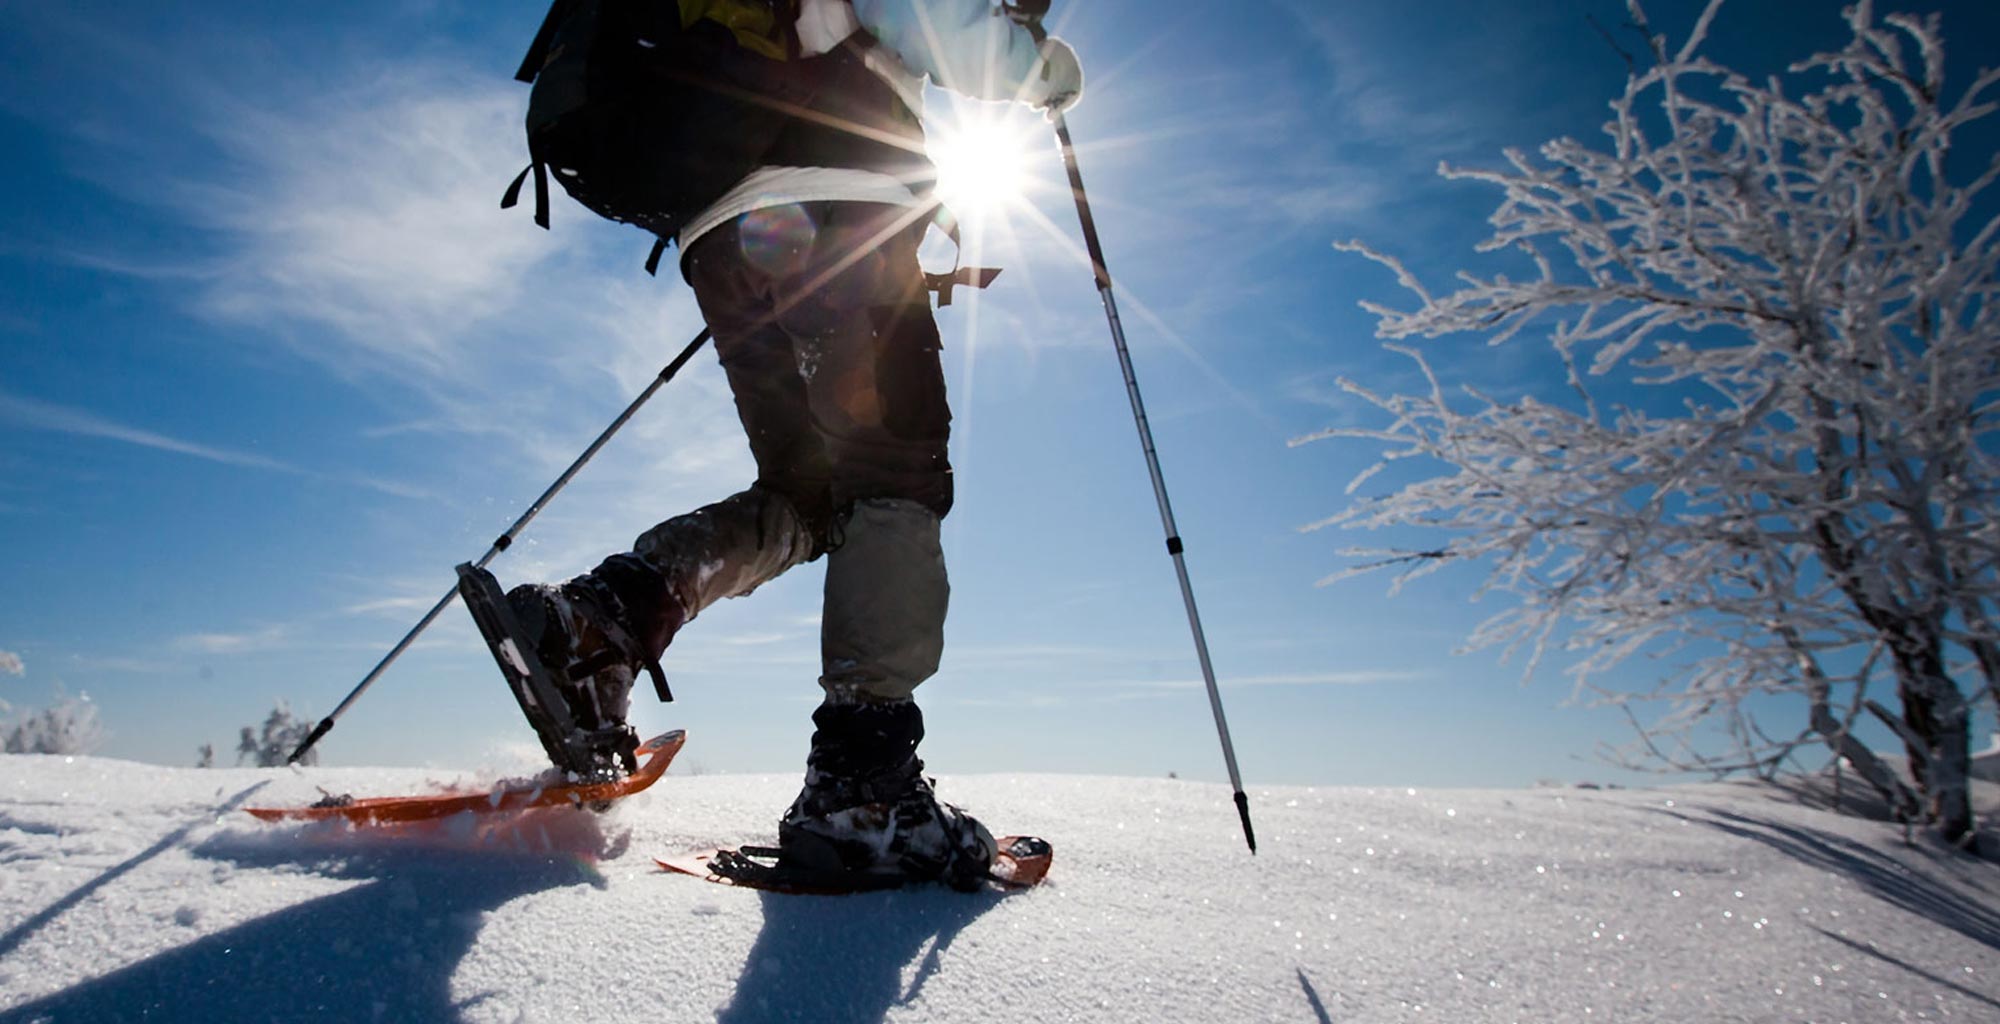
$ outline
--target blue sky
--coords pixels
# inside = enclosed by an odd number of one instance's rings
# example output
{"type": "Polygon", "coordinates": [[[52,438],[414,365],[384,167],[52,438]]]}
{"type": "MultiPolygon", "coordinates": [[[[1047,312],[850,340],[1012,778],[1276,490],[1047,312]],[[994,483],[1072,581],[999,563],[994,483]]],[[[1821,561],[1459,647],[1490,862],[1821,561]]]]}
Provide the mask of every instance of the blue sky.
{"type": "MultiPolygon", "coordinates": [[[[306,716],[329,711],[473,559],[700,327],[685,285],[641,273],[646,238],[559,202],[551,233],[496,200],[524,159],[515,68],[543,2],[79,3],[0,3],[0,365],[0,645],[24,670],[0,676],[0,699],[28,707],[80,691],[98,701],[115,755],[182,764],[285,699],[306,716]]],[[[1393,389],[1409,367],[1380,350],[1360,300],[1402,301],[1385,272],[1329,244],[1366,238],[1435,283],[1472,260],[1493,195],[1435,177],[1438,162],[1492,162],[1502,147],[1595,132],[1625,65],[1590,20],[1619,31],[1618,0],[1361,3],[1303,0],[1187,5],[1115,1],[1058,5],[1056,28],[1081,52],[1089,89],[1071,116],[1248,783],[1501,785],[1617,775],[1587,759],[1597,741],[1625,739],[1619,714],[1565,706],[1567,681],[1452,650],[1490,608],[1466,600],[1472,576],[1443,574],[1390,599],[1376,577],[1316,588],[1355,537],[1298,529],[1345,506],[1344,485],[1372,456],[1351,442],[1288,447],[1287,440],[1368,415],[1333,387],[1340,375],[1393,389]]],[[[1036,142],[1030,203],[996,214],[974,234],[978,261],[1007,268],[993,290],[942,310],[960,497],[945,531],[955,590],[943,673],[923,689],[937,771],[1048,770],[1221,779],[1221,760],[1120,376],[1046,129],[1024,109],[1004,123],[1036,142]]],[[[688,764],[710,771],[790,771],[802,757],[816,696],[818,565],[707,612],[668,652],[679,704],[636,703],[640,728],[689,727],[688,764]]],[[[721,375],[705,355],[663,392],[493,568],[504,582],[571,575],[660,519],[734,491],[751,473],[721,375]]],[[[455,609],[356,706],[323,745],[329,763],[469,765],[533,742],[463,614],[455,609]]],[[[1723,8],[1708,54],[1760,74],[1844,38],[1838,3],[1736,0],[1723,8]]],[[[1999,62],[2000,18],[1987,3],[1910,0],[1883,9],[1943,10],[1956,72],[1999,62]]],[[[1545,387],[1551,367],[1531,343],[1497,350],[1440,341],[1453,367],[1492,389],[1545,387]]],[[[1701,5],[1658,0],[1650,13],[1678,39],[1701,5]]],[[[932,95],[933,119],[998,114],[932,95]]]]}

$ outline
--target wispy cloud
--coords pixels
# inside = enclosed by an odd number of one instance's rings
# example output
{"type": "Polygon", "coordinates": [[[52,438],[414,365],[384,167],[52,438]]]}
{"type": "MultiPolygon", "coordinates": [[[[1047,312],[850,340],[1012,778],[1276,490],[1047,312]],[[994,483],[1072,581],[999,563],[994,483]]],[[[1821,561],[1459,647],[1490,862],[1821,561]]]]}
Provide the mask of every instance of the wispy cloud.
{"type": "MultiPolygon", "coordinates": [[[[558,194],[553,232],[537,229],[525,209],[499,210],[499,191],[526,158],[519,121],[524,95],[517,84],[454,63],[415,61],[391,67],[340,68],[320,97],[219,101],[205,115],[208,132],[248,170],[230,181],[189,183],[182,204],[226,226],[230,252],[202,295],[203,309],[219,317],[269,326],[296,351],[348,375],[389,373],[430,400],[376,433],[441,432],[502,439],[540,470],[565,466],[618,407],[651,379],[702,323],[691,296],[668,272],[656,279],[639,273],[644,235],[601,220],[558,194]]],[[[749,477],[726,386],[696,365],[674,384],[672,419],[649,415],[628,425],[628,434],[672,441],[653,448],[649,467],[676,477],[749,477]]]]}
{"type": "Polygon", "coordinates": [[[946,697],[941,702],[961,707],[986,708],[1017,710],[1024,708],[1042,710],[1065,708],[1071,705],[1071,700],[1065,696],[1050,694],[1021,694],[1003,698],[981,697],[946,697]]]}
{"type": "Polygon", "coordinates": [[[1142,651],[1085,645],[1039,644],[1011,644],[1000,646],[962,644],[948,647],[947,654],[951,668],[957,671],[1012,673],[1018,674],[1028,670],[1037,675],[1043,674],[1052,666],[1099,666],[1126,665],[1146,659],[1142,651]]]}
{"type": "MultiPolygon", "coordinates": [[[[1399,356],[1369,360],[1362,371],[1354,365],[1344,365],[1300,372],[1285,379],[1281,385],[1281,393],[1290,400],[1322,408],[1320,430],[1381,425],[1385,415],[1365,400],[1345,390],[1341,383],[1342,378],[1365,378],[1364,385],[1372,391],[1385,394],[1407,394],[1421,391],[1428,385],[1414,364],[1399,356]]],[[[1295,437],[1289,440],[1295,445],[1301,442],[1295,437]]]]}
{"type": "MultiPolygon", "coordinates": [[[[1059,691],[1017,692],[1003,699],[980,696],[951,696],[944,699],[958,706],[1024,707],[1049,708],[1083,705],[1111,705],[1181,698],[1186,691],[1202,689],[1206,684],[1196,679],[1162,680],[1129,680],[1115,681],[1093,681],[1064,685],[1059,691]]],[[[1434,677],[1426,673],[1396,670],[1362,670],[1330,673],[1301,673],[1222,677],[1217,684],[1224,689],[1347,686],[1421,682],[1434,677]]]]}
{"type": "MultiPolygon", "coordinates": [[[[1395,36],[1390,18],[1368,6],[1331,5],[1315,0],[1279,0],[1279,8],[1288,14],[1317,53],[1332,88],[1323,107],[1335,134],[1415,152],[1479,144],[1501,121],[1493,101],[1483,94],[1447,91],[1433,76],[1416,73],[1409,57],[1420,47],[1430,61],[1447,61],[1457,69],[1484,69],[1499,85],[1520,79],[1518,55],[1535,32],[1526,16],[1502,22],[1475,40],[1461,36],[1453,53],[1439,53],[1442,38],[1396,39],[1391,47],[1382,44],[1395,36]]],[[[1433,163],[1436,156],[1427,153],[1422,162],[1433,163]]],[[[1463,75],[1448,80],[1462,85],[1463,75]]]]}
{"type": "Polygon", "coordinates": [[[792,638],[792,634],[780,633],[757,633],[755,634],[741,634],[718,638],[716,642],[729,646],[750,647],[760,647],[780,643],[792,638]]]}
{"type": "MultiPolygon", "coordinates": [[[[1508,110],[1524,79],[1515,56],[1533,41],[1540,22],[1530,15],[1509,19],[1475,44],[1408,36],[1408,20],[1372,5],[1330,4],[1320,0],[1279,0],[1274,11],[1288,38],[1259,61],[1223,67],[1198,80],[1178,79],[1171,94],[1140,96],[1147,108],[1119,121],[1146,125],[1145,133],[1127,140],[1154,154],[1171,144],[1181,156],[1173,168],[1148,170],[1173,188],[1171,201],[1151,204],[1185,221],[1170,228],[1183,237],[1194,231],[1216,231],[1219,243],[1236,247],[1291,245],[1298,235],[1334,228],[1369,231],[1407,226],[1395,204],[1410,200],[1412,181],[1429,181],[1441,159],[1461,160],[1495,151],[1517,121],[1508,110]],[[1443,60],[1455,69],[1445,77],[1423,71],[1443,60]],[[1458,45],[1451,54],[1438,53],[1441,45],[1458,45]]],[[[1122,145],[1113,139],[1094,148],[1112,156],[1122,145]]]]}
{"type": "MultiPolygon", "coordinates": [[[[1403,670],[1351,670],[1326,673],[1300,673],[1218,677],[1218,685],[1225,688],[1336,686],[1372,685],[1423,681],[1430,677],[1427,673],[1403,670]]],[[[1099,687],[1144,690],[1184,690],[1205,687],[1205,682],[1197,679],[1180,680],[1134,680],[1094,684],[1099,687]]]]}
{"type": "Polygon", "coordinates": [[[357,616],[400,618],[424,612],[436,603],[436,597],[404,596],[371,600],[352,604],[342,609],[343,614],[357,616]]]}
{"type": "Polygon", "coordinates": [[[30,398],[0,393],[0,418],[9,419],[29,428],[120,442],[224,464],[296,474],[303,474],[302,470],[271,457],[206,445],[119,423],[87,411],[30,398]]]}
{"type": "MultiPolygon", "coordinates": [[[[1093,680],[1064,686],[1060,692],[1020,693],[1003,700],[975,697],[957,698],[954,703],[973,705],[1057,707],[1075,705],[1111,705],[1169,699],[1180,700],[1186,692],[1205,688],[1205,683],[1198,679],[1127,679],[1123,680],[1093,680]]],[[[1435,678],[1428,673],[1402,670],[1355,670],[1329,673],[1294,673],[1220,677],[1217,686],[1231,690],[1253,688],[1355,686],[1422,682],[1435,678]]]]}
{"type": "Polygon", "coordinates": [[[284,626],[272,626],[257,630],[239,633],[199,633],[181,637],[172,642],[175,649],[199,654],[228,655],[248,653],[282,648],[289,642],[291,630],[284,626]]]}
{"type": "Polygon", "coordinates": [[[67,662],[74,670],[85,672],[109,672],[139,674],[161,674],[173,671],[176,667],[174,663],[157,657],[116,656],[103,656],[75,654],[68,657],[67,662]]]}
{"type": "MultiPolygon", "coordinates": [[[[582,385],[600,386],[609,343],[582,320],[598,309],[614,250],[618,277],[635,277],[644,248],[639,232],[604,222],[559,197],[554,232],[541,232],[524,209],[499,210],[499,192],[527,159],[520,120],[527,92],[490,64],[491,53],[463,50],[424,7],[386,11],[369,35],[301,51],[286,33],[293,17],[196,20],[165,37],[116,18],[107,21],[44,4],[23,13],[21,29],[36,45],[29,80],[65,81],[75,66],[119,68],[89,96],[51,95],[11,110],[69,141],[64,170],[145,211],[133,230],[29,238],[38,254],[162,284],[183,296],[197,316],[251,329],[232,333],[246,346],[280,346],[345,378],[393,377],[397,390],[421,396],[390,414],[409,428],[494,437],[523,444],[545,434],[582,385]],[[119,103],[119,120],[106,119],[107,99],[119,103]]],[[[685,292],[665,276],[645,281],[655,294],[685,292]]],[[[372,480],[378,490],[408,494],[411,489],[372,480]]]]}
{"type": "Polygon", "coordinates": [[[0,650],[0,674],[16,676],[22,676],[25,672],[25,666],[20,656],[12,651],[0,650]]]}
{"type": "MultiPolygon", "coordinates": [[[[191,187],[189,207],[221,212],[231,253],[203,296],[203,309],[215,316],[273,326],[268,333],[344,375],[388,374],[424,395],[373,436],[417,432],[486,438],[483,450],[535,485],[554,477],[682,348],[702,323],[691,295],[668,271],[656,279],[640,274],[643,235],[602,221],[558,195],[554,232],[540,231],[524,209],[499,210],[499,190],[526,158],[519,121],[524,95],[516,84],[450,63],[414,61],[393,68],[351,67],[334,73],[322,98],[219,102],[206,116],[210,130],[249,170],[229,182],[191,187]]],[[[655,521],[725,495],[754,476],[726,383],[703,358],[674,381],[671,391],[633,419],[535,528],[536,549],[523,571],[535,576],[578,572],[655,521]]]]}
{"type": "Polygon", "coordinates": [[[1428,673],[1403,670],[1351,670],[1328,673],[1280,674],[1234,677],[1225,677],[1220,681],[1222,685],[1244,687],[1288,686],[1371,685],[1389,683],[1401,683],[1422,681],[1431,677],[1428,673]]]}
{"type": "Polygon", "coordinates": [[[1136,108],[1118,123],[1144,124],[1143,132],[1090,142],[1080,147],[1079,157],[1092,166],[1122,167],[1142,192],[1102,197],[1106,206],[1126,205],[1125,219],[1149,221],[1161,235],[1185,239],[1192,234],[1210,235],[1222,244],[1282,243],[1301,231],[1322,230],[1329,223],[1351,223],[1369,214],[1405,173],[1354,131],[1342,130],[1341,121],[1350,115],[1307,81],[1272,77],[1260,68],[1236,68],[1210,74],[1199,82],[1181,82],[1171,97],[1149,92],[1125,100],[1136,108]],[[1175,152],[1176,160],[1164,167],[1157,163],[1161,151],[1175,152]]]}
{"type": "Polygon", "coordinates": [[[1351,413],[1358,401],[1342,389],[1339,382],[1340,372],[1336,369],[1317,369],[1296,374],[1283,382],[1281,390],[1286,397],[1294,401],[1328,408],[1345,413],[1351,413]]]}
{"type": "Polygon", "coordinates": [[[195,442],[119,422],[87,410],[37,399],[0,392],[0,420],[8,420],[30,429],[117,442],[221,464],[273,472],[360,487],[401,498],[420,499],[434,496],[427,490],[376,477],[325,473],[300,467],[274,457],[195,442]]]}
{"type": "Polygon", "coordinates": [[[233,182],[184,183],[180,202],[225,225],[237,246],[204,293],[205,307],[219,316],[267,324],[310,323],[332,328],[343,345],[327,356],[442,375],[466,359],[482,328],[515,307],[523,278],[552,251],[546,237],[496,207],[505,168],[524,161],[519,140],[519,94],[505,83],[447,67],[418,65],[399,69],[362,68],[314,98],[286,97],[268,108],[251,99],[220,101],[208,115],[206,130],[248,170],[233,182]]]}

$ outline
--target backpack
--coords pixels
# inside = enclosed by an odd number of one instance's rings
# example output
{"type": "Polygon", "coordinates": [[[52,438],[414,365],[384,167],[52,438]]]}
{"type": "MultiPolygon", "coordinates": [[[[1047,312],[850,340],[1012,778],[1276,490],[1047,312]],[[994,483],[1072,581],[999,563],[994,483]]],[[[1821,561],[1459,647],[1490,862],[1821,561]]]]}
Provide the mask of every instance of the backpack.
{"type": "Polygon", "coordinates": [[[839,166],[868,166],[909,160],[908,143],[889,144],[824,127],[848,117],[846,109],[815,114],[827,101],[851,107],[856,96],[892,111],[901,106],[921,160],[921,128],[888,86],[865,69],[858,46],[800,59],[796,30],[799,0],[555,0],[515,77],[532,85],[526,121],[530,163],[507,189],[501,206],[513,207],[530,173],[536,182],[535,222],[549,225],[549,171],[568,194],[600,216],[643,228],[658,237],[645,266],[654,274],[663,251],[688,221],[773,157],[839,166]]]}

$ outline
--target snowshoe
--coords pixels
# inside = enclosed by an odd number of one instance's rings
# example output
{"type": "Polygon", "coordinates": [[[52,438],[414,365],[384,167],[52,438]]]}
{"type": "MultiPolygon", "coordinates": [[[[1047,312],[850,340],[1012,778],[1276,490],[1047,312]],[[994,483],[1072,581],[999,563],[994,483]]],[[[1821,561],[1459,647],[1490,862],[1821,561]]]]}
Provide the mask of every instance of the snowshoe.
{"type": "Polygon", "coordinates": [[[724,859],[711,866],[719,875],[773,870],[790,881],[849,891],[937,881],[965,891],[983,886],[998,850],[995,839],[983,825],[959,808],[939,801],[914,751],[923,734],[921,710],[913,703],[824,704],[814,715],[816,726],[804,788],[779,823],[777,847],[756,852],[776,855],[776,868],[744,859],[724,859]]]}

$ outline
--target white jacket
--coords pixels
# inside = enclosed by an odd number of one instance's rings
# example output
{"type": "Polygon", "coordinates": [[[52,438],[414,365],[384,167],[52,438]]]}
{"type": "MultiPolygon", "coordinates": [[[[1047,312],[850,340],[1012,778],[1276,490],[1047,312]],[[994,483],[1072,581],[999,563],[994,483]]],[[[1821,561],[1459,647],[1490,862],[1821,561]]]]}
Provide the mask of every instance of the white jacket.
{"type": "MultiPolygon", "coordinates": [[[[921,115],[923,81],[978,99],[1016,99],[1039,105],[1047,89],[1039,78],[1039,50],[1029,33],[987,0],[803,0],[797,26],[802,56],[827,53],[859,29],[865,29],[881,44],[868,52],[868,67],[895,87],[913,112],[921,115]]],[[[690,219],[678,237],[682,252],[705,232],[755,209],[811,201],[862,201],[915,207],[923,202],[897,177],[869,170],[815,167],[766,167],[756,170],[710,207],[690,219]]]]}

